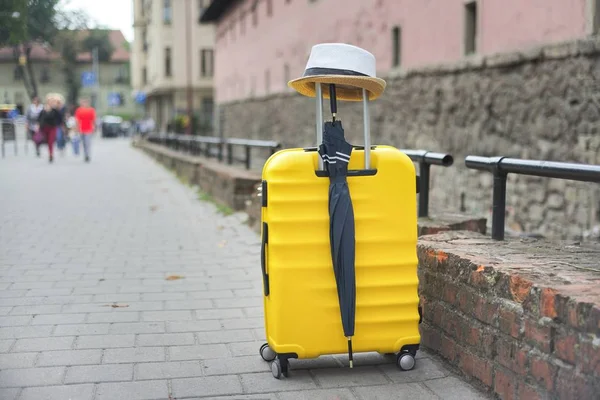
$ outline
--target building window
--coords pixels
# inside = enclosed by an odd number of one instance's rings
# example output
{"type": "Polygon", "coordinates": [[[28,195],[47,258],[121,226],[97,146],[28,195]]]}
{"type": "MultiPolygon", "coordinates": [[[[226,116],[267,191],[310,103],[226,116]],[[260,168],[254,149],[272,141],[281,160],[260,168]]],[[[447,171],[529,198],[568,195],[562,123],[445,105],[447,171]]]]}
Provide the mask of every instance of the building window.
{"type": "Polygon", "coordinates": [[[246,16],[245,11],[242,11],[240,14],[240,33],[242,36],[245,32],[246,28],[246,16]]]}
{"type": "Polygon", "coordinates": [[[288,64],[284,64],[284,87],[287,87],[287,84],[290,80],[290,69],[288,64]]]}
{"type": "Polygon", "coordinates": [[[200,54],[201,60],[201,77],[213,77],[213,68],[214,64],[213,57],[213,49],[202,49],[200,54]]]}
{"type": "Polygon", "coordinates": [[[19,81],[22,80],[22,72],[21,67],[15,67],[13,74],[13,78],[15,81],[19,81]]]}
{"type": "Polygon", "coordinates": [[[42,83],[46,83],[50,82],[50,76],[49,71],[47,67],[43,67],[42,71],[41,69],[40,82],[42,83]]]}
{"type": "Polygon", "coordinates": [[[172,61],[171,48],[166,46],[165,51],[165,76],[169,77],[172,76],[172,61]]]}
{"type": "Polygon", "coordinates": [[[148,80],[147,79],[147,69],[145,66],[142,70],[142,78],[143,84],[147,84],[148,80]]]}
{"type": "Polygon", "coordinates": [[[163,22],[166,24],[171,24],[172,20],[172,7],[171,0],[163,0],[163,22]]]}
{"type": "Polygon", "coordinates": [[[472,1],[472,2],[465,4],[465,38],[464,47],[465,55],[474,54],[477,50],[476,46],[477,42],[477,1],[472,1]]]}
{"type": "Polygon", "coordinates": [[[272,16],[273,11],[272,8],[272,0],[268,0],[266,1],[267,5],[267,14],[268,16],[272,16]]]}
{"type": "Polygon", "coordinates": [[[267,70],[265,72],[265,93],[268,94],[270,93],[270,72],[271,71],[267,70]]]}
{"type": "Polygon", "coordinates": [[[396,67],[400,66],[401,62],[401,48],[402,34],[400,26],[395,26],[392,30],[392,53],[393,51],[392,67],[396,67]]]}
{"type": "Polygon", "coordinates": [[[209,1],[205,0],[198,0],[198,8],[199,16],[202,16],[206,9],[209,3],[209,1]]]}
{"type": "Polygon", "coordinates": [[[118,68],[117,73],[116,80],[115,78],[116,83],[123,84],[128,83],[128,70],[127,66],[122,66],[118,68]]]}

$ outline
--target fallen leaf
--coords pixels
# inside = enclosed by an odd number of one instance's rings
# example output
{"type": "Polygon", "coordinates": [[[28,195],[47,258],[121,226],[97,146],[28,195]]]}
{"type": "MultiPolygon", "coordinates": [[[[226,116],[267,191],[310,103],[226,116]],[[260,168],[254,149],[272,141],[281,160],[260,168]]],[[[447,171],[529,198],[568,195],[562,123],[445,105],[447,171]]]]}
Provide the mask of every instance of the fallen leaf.
{"type": "Polygon", "coordinates": [[[120,305],[115,303],[114,304],[104,305],[105,307],[120,308],[126,308],[130,306],[125,304],[120,305]]]}
{"type": "Polygon", "coordinates": [[[155,211],[158,209],[158,206],[152,205],[154,206],[150,206],[150,211],[154,212],[155,211]]]}
{"type": "Polygon", "coordinates": [[[106,279],[102,278],[98,280],[101,282],[106,281],[104,280],[106,279]]]}
{"type": "Polygon", "coordinates": [[[171,275],[165,278],[165,279],[169,281],[174,280],[184,279],[185,277],[178,275],[171,275]]]}
{"type": "Polygon", "coordinates": [[[217,245],[221,248],[226,247],[224,246],[228,243],[226,242],[228,241],[224,240],[222,241],[217,245]]]}
{"type": "Polygon", "coordinates": [[[480,272],[484,271],[484,267],[483,265],[479,265],[476,271],[479,272],[480,272]]]}

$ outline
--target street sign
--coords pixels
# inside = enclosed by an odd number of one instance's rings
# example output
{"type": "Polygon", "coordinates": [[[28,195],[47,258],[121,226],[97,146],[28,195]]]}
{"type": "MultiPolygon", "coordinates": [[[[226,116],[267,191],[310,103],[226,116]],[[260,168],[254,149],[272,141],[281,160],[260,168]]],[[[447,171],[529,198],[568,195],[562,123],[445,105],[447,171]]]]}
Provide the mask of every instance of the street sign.
{"type": "Polygon", "coordinates": [[[108,94],[108,102],[109,106],[113,107],[122,105],[121,104],[121,99],[120,94],[115,92],[112,92],[108,94]]]}
{"type": "Polygon", "coordinates": [[[96,83],[96,75],[94,72],[90,71],[85,71],[87,72],[83,72],[81,78],[83,87],[91,87],[95,85],[96,83]]]}
{"type": "Polygon", "coordinates": [[[140,91],[139,90],[136,94],[135,92],[134,98],[135,102],[139,104],[144,104],[146,100],[146,95],[144,92],[140,91]]]}

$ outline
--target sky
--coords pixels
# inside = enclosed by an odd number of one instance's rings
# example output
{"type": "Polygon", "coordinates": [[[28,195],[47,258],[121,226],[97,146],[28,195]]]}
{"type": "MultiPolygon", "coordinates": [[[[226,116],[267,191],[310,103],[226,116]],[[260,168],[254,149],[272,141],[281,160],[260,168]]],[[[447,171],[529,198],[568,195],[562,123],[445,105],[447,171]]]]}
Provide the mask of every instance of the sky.
{"type": "Polygon", "coordinates": [[[89,16],[99,24],[112,29],[117,29],[121,30],[125,37],[129,42],[133,41],[133,1],[129,0],[63,0],[61,3],[65,9],[80,9],[86,11],[89,16]]]}

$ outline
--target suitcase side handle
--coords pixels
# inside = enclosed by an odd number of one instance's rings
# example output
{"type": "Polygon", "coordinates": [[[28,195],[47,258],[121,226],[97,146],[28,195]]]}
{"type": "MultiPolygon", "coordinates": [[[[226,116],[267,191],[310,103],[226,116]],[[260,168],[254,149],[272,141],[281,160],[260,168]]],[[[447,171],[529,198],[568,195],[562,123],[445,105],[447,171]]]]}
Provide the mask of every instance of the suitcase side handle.
{"type": "Polygon", "coordinates": [[[269,277],[266,270],[266,246],[268,243],[268,224],[265,222],[263,222],[262,227],[261,253],[261,266],[263,278],[264,296],[269,296],[270,292],[269,281],[269,277]]]}

